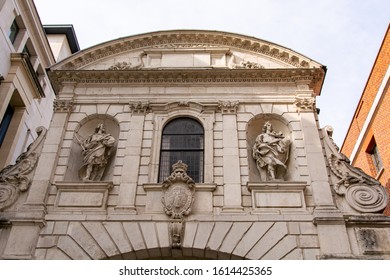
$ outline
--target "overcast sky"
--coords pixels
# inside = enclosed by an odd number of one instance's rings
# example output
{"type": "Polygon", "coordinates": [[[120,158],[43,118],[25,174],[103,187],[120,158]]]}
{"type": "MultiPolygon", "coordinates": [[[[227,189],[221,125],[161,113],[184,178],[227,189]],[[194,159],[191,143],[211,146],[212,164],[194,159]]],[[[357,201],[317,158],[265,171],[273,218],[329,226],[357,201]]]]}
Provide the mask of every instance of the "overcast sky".
{"type": "Polygon", "coordinates": [[[180,29],[204,29],[231,32],[255,37],[284,46],[302,54],[328,67],[328,69],[321,95],[317,100],[317,105],[321,110],[319,118],[321,127],[331,125],[335,128],[334,137],[337,144],[341,147],[350,122],[372,67],[390,21],[390,0],[224,0],[196,0],[192,1],[178,0],[111,0],[107,1],[79,0],[34,0],[43,24],[73,24],[81,49],[83,49],[111,40],[132,35],[161,30],[180,29]]]}

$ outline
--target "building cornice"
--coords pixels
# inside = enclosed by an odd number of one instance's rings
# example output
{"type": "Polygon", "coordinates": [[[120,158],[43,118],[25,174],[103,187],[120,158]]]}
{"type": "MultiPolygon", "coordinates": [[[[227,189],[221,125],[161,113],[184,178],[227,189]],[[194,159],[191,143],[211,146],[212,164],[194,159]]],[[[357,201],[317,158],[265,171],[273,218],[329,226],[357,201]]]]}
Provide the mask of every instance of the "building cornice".
{"type": "Polygon", "coordinates": [[[306,69],[308,68],[292,69],[241,69],[201,68],[195,69],[143,69],[121,70],[61,70],[49,71],[49,76],[53,86],[57,94],[63,83],[70,82],[80,84],[110,84],[153,85],[174,85],[225,84],[240,84],[244,83],[252,85],[255,83],[295,83],[299,81],[305,81],[314,92],[318,94],[321,88],[325,72],[320,68],[306,69]]]}

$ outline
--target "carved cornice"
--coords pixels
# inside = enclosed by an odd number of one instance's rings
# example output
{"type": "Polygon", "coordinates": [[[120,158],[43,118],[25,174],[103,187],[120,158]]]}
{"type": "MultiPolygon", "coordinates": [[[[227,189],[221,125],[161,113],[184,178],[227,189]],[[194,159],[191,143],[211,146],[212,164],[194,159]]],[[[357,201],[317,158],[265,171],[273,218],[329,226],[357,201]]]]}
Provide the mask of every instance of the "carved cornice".
{"type": "Polygon", "coordinates": [[[320,67],[321,65],[300,54],[282,46],[256,38],[227,32],[196,30],[175,30],[171,31],[164,31],[148,33],[129,37],[105,43],[83,51],[73,56],[54,66],[52,69],[78,69],[103,58],[129,51],[150,48],[193,48],[216,47],[230,47],[244,50],[264,55],[298,68],[304,67],[305,68],[320,67]]]}
{"type": "Polygon", "coordinates": [[[53,101],[53,111],[56,112],[65,113],[69,113],[73,111],[74,107],[74,102],[71,100],[59,100],[57,99],[53,101]]]}
{"type": "Polygon", "coordinates": [[[140,84],[144,85],[173,84],[188,85],[195,84],[209,84],[266,83],[276,83],[280,82],[287,83],[295,83],[301,81],[310,81],[309,85],[317,94],[322,86],[325,72],[321,69],[315,68],[313,69],[206,69],[153,69],[131,70],[112,71],[106,70],[91,70],[69,71],[58,70],[49,72],[49,76],[56,91],[60,89],[62,83],[69,82],[75,83],[90,84],[140,84]]]}

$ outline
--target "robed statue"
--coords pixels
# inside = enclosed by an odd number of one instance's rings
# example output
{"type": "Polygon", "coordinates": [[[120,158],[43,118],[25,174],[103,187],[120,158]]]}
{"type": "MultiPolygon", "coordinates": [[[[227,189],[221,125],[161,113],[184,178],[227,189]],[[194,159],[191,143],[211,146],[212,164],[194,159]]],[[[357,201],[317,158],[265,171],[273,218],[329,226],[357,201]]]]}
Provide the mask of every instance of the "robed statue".
{"type": "Polygon", "coordinates": [[[95,132],[83,141],[79,141],[83,151],[82,153],[83,157],[83,164],[79,171],[79,177],[84,181],[100,181],[102,178],[110,156],[111,154],[111,149],[115,143],[115,138],[109,134],[107,134],[105,128],[103,124],[98,124],[96,128],[95,127],[95,132]]]}
{"type": "Polygon", "coordinates": [[[289,137],[285,137],[282,132],[275,132],[272,127],[272,124],[268,121],[263,125],[262,133],[258,135],[253,146],[252,155],[256,163],[262,181],[268,181],[280,179],[282,180],[287,170],[286,162],[287,162],[289,154],[289,147],[291,143],[289,137]]]}

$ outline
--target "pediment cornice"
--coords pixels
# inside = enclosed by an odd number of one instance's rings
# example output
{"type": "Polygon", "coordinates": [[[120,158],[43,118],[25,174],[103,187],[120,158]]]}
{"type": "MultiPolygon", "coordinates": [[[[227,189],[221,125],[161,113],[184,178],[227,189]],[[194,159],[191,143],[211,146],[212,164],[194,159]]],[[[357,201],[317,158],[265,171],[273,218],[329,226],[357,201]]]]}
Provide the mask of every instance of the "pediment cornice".
{"type": "Polygon", "coordinates": [[[172,31],[161,31],[126,37],[104,43],[81,51],[51,67],[51,70],[71,70],[80,69],[99,60],[126,52],[147,49],[180,49],[224,47],[239,49],[266,56],[295,68],[318,68],[322,65],[314,61],[309,58],[282,46],[266,41],[252,37],[232,33],[215,31],[184,30],[174,30],[172,31]]]}
{"type": "Polygon", "coordinates": [[[293,82],[306,82],[315,93],[319,93],[326,72],[321,68],[315,68],[309,69],[305,68],[285,69],[225,69],[211,68],[209,69],[147,69],[125,70],[63,70],[51,71],[48,73],[53,86],[57,93],[63,83],[88,84],[115,84],[122,85],[126,84],[135,85],[170,85],[174,84],[178,85],[205,84],[242,84],[265,83],[270,82],[274,83],[293,82]]]}

